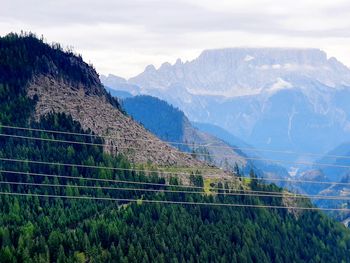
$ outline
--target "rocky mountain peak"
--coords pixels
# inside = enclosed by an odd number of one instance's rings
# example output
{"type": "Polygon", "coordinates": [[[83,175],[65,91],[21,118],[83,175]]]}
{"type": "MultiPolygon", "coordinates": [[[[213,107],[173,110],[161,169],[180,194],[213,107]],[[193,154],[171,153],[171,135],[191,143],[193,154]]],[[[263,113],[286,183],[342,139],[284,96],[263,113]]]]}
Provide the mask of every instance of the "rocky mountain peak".
{"type": "MultiPolygon", "coordinates": [[[[166,71],[159,69],[154,71],[150,74],[144,72],[133,78],[129,79],[128,83],[139,87],[139,93],[150,95],[163,99],[184,111],[191,121],[211,123],[222,127],[251,144],[259,148],[291,150],[302,152],[324,152],[343,142],[349,135],[349,123],[350,69],[334,58],[328,58],[326,53],[318,49],[278,48],[226,48],[203,51],[198,58],[183,64],[177,63],[167,67],[166,71]]],[[[265,154],[270,158],[281,158],[270,154],[265,154]]]]}
{"type": "Polygon", "coordinates": [[[169,63],[163,63],[159,69],[155,69],[154,66],[148,66],[144,72],[128,80],[128,82],[141,87],[144,93],[153,95],[151,90],[170,90],[175,84],[180,85],[191,94],[196,95],[212,95],[228,97],[257,94],[261,93],[276,82],[280,82],[281,79],[285,81],[290,82],[292,86],[302,77],[310,78],[328,86],[350,85],[350,70],[334,58],[328,59],[326,53],[318,49],[306,48],[308,49],[290,48],[227,48],[221,49],[204,50],[196,59],[184,64],[178,60],[173,66],[169,63]],[[151,72],[148,68],[152,67],[151,72]]]}

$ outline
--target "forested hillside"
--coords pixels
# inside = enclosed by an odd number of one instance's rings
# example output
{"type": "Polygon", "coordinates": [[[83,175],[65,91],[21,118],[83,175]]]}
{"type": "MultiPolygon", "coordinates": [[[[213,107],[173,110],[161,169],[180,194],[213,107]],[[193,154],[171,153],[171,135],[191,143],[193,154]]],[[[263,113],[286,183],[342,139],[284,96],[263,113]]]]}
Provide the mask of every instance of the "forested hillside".
{"type": "Polygon", "coordinates": [[[202,166],[203,164],[190,156],[177,151],[157,138],[143,127],[124,114],[117,100],[112,97],[103,87],[95,70],[70,51],[64,51],[59,44],[48,45],[31,34],[22,37],[15,34],[10,34],[0,40],[2,53],[0,68],[2,73],[0,81],[3,90],[2,94],[4,102],[2,106],[4,110],[10,105],[8,101],[15,100],[24,108],[18,107],[13,109],[4,119],[4,123],[8,123],[14,120],[22,119],[26,124],[29,114],[33,119],[37,120],[51,112],[67,114],[80,123],[84,129],[89,129],[97,134],[117,138],[105,140],[111,147],[105,147],[105,152],[122,153],[132,162],[145,164],[151,162],[157,165],[173,165],[189,167],[202,166]],[[8,95],[10,87],[15,94],[8,95]],[[136,147],[137,151],[129,150],[136,147]]]}
{"type": "MultiPolygon", "coordinates": [[[[311,208],[310,201],[303,199],[297,202],[290,198],[237,195],[237,189],[230,189],[228,184],[217,182],[215,192],[210,192],[203,178],[198,174],[188,175],[191,187],[183,188],[180,180],[174,177],[166,179],[155,172],[145,172],[139,165],[136,169],[123,155],[110,155],[103,150],[104,138],[95,135],[66,113],[50,113],[37,120],[32,118],[37,98],[29,99],[25,96],[25,87],[33,71],[29,65],[28,76],[24,79],[25,62],[31,47],[18,43],[29,38],[41,42],[32,36],[10,36],[0,39],[0,72],[2,87],[1,98],[0,171],[0,262],[243,262],[350,262],[350,231],[317,211],[286,209],[285,206],[296,205],[311,208]],[[16,51],[24,60],[4,63],[3,55],[16,51]],[[32,130],[18,129],[12,127],[31,127],[32,130]],[[264,208],[264,206],[277,206],[280,208],[264,208]],[[17,38],[19,42],[10,42],[17,38]],[[258,208],[249,206],[263,206],[258,208]]],[[[251,178],[238,186],[245,188],[244,193],[251,191],[273,191],[281,194],[283,190],[273,185],[267,185],[257,180],[252,171],[251,178]]],[[[76,67],[61,75],[69,81],[71,75],[77,74],[76,67]]],[[[67,54],[60,50],[58,58],[67,54]]],[[[80,86],[84,82],[73,78],[80,86]]],[[[45,63],[39,59],[38,64],[45,63]]]]}
{"type": "MultiPolygon", "coordinates": [[[[133,167],[123,158],[105,155],[100,147],[72,144],[55,146],[52,142],[37,142],[1,138],[1,156],[8,158],[77,164],[72,167],[52,165],[42,165],[14,162],[2,162],[1,170],[20,171],[20,173],[1,173],[1,181],[20,183],[12,186],[1,184],[1,192],[7,192],[79,197],[86,196],[105,198],[123,198],[140,199],[138,203],[121,202],[101,200],[73,200],[61,198],[1,196],[0,235],[1,244],[0,257],[3,262],[85,262],[86,260],[94,262],[224,262],[321,262],[337,262],[341,259],[350,260],[347,250],[350,245],[350,234],[344,227],[317,212],[304,212],[298,216],[283,209],[266,209],[231,207],[213,207],[209,205],[187,205],[149,204],[141,201],[146,200],[217,203],[256,205],[283,205],[281,198],[219,195],[215,196],[199,194],[135,191],[95,189],[90,187],[131,187],[131,185],[52,177],[35,176],[21,172],[26,172],[76,177],[135,181],[164,184],[164,180],[155,175],[150,177],[143,174],[120,170],[115,171],[104,168],[94,169],[80,168],[78,164],[92,165],[102,167],[112,167],[129,168],[133,167]],[[27,183],[44,184],[61,184],[65,187],[31,186],[27,183]],[[75,188],[79,185],[89,188],[75,188]]],[[[51,115],[32,127],[82,133],[81,126],[65,115],[51,115]]],[[[275,187],[252,183],[252,189],[263,191],[281,191],[275,187]]],[[[63,136],[66,140],[81,141],[81,136],[63,136]]],[[[89,142],[102,142],[100,138],[90,137],[89,142]]],[[[148,189],[166,189],[166,185],[148,189]]],[[[63,135],[56,135],[51,137],[58,139],[63,135]]],[[[175,178],[170,183],[178,184],[175,178]]]]}
{"type": "Polygon", "coordinates": [[[123,100],[122,104],[127,113],[131,115],[134,119],[142,123],[147,129],[151,131],[155,134],[160,138],[166,141],[175,142],[182,142],[185,127],[185,122],[187,119],[183,113],[183,112],[171,106],[166,102],[157,98],[149,96],[135,96],[137,97],[127,98],[123,100]]]}

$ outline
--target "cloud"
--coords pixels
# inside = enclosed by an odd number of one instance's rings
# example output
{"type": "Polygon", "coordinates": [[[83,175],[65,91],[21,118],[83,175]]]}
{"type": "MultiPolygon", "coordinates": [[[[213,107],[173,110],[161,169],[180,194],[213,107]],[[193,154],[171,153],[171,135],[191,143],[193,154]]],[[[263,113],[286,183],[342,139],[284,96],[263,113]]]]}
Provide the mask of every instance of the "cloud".
{"type": "Polygon", "coordinates": [[[27,30],[42,34],[50,41],[56,41],[68,45],[72,45],[96,66],[98,70],[104,73],[110,72],[130,76],[139,73],[148,63],[159,65],[166,60],[173,62],[178,57],[193,59],[202,49],[235,46],[289,46],[322,48],[338,56],[349,65],[350,23],[348,16],[350,9],[350,2],[339,0],[325,0],[316,2],[311,0],[297,1],[258,0],[216,0],[99,0],[52,1],[26,0],[13,0],[3,2],[0,11],[0,33],[5,34],[11,31],[27,30]]]}
{"type": "MultiPolygon", "coordinates": [[[[350,22],[347,18],[347,12],[335,15],[326,10],[338,11],[336,1],[325,1],[317,4],[313,1],[278,1],[274,0],[246,1],[202,1],[192,0],[184,1],[154,0],[132,0],[124,1],[104,0],[100,1],[82,0],[70,1],[66,0],[56,1],[45,1],[37,0],[27,1],[14,0],[6,2],[0,11],[0,18],[3,22],[12,19],[27,24],[39,25],[43,27],[81,25],[93,25],[97,23],[104,24],[142,26],[151,32],[166,34],[170,32],[177,33],[182,33],[224,30],[244,30],[255,33],[302,34],[312,32],[321,36],[322,30],[325,26],[329,35],[331,28],[336,32],[344,33],[341,29],[350,28],[350,22]]],[[[350,9],[350,4],[343,3],[342,8],[350,9]]]]}

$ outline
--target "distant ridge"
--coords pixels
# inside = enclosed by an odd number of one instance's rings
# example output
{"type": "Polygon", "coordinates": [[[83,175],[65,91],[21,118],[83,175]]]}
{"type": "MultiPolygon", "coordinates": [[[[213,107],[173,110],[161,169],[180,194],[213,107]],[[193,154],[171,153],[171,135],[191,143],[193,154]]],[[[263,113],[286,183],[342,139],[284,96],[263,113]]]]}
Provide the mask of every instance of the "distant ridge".
{"type": "MultiPolygon", "coordinates": [[[[346,102],[350,100],[350,69],[333,57],[328,58],[326,53],[318,49],[286,48],[226,48],[222,49],[205,50],[194,60],[184,63],[180,59],[174,64],[164,63],[157,69],[152,66],[147,67],[145,71],[125,82],[126,86],[109,86],[112,88],[130,91],[133,95],[142,94],[154,96],[162,99],[182,110],[191,121],[212,124],[225,129],[238,138],[257,148],[276,150],[288,150],[298,152],[327,152],[348,139],[350,135],[350,108],[346,102]]],[[[286,161],[304,160],[311,161],[308,156],[283,156],[265,153],[266,157],[272,159],[282,159],[286,161]]],[[[107,84],[112,78],[107,78],[102,81],[107,84]]]]}

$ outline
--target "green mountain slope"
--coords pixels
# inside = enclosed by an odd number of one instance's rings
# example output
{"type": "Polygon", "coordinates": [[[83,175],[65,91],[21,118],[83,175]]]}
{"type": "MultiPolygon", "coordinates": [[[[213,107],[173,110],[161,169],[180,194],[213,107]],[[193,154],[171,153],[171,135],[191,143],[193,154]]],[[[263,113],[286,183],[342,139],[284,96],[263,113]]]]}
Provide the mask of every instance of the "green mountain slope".
{"type": "MultiPolygon", "coordinates": [[[[103,138],[94,135],[66,113],[50,113],[29,123],[32,128],[61,131],[66,134],[11,129],[3,127],[1,133],[23,136],[34,136],[46,139],[85,142],[85,144],[65,143],[0,136],[0,212],[0,262],[7,262],[286,262],[349,262],[350,232],[344,227],[319,212],[278,209],[200,205],[173,205],[161,203],[147,203],[147,200],[162,202],[195,202],[223,204],[284,206],[288,203],[310,207],[308,199],[293,203],[289,198],[281,198],[227,195],[231,192],[229,185],[218,183],[219,193],[186,193],[166,192],[165,189],[176,190],[181,182],[178,178],[165,179],[156,173],[146,174],[142,171],[133,171],[133,167],[123,155],[110,155],[97,145],[104,142],[103,138]],[[154,185],[129,185],[125,181],[149,183],[154,185]],[[34,163],[26,161],[52,162],[52,165],[34,163]],[[138,202],[110,200],[112,199],[132,199],[138,202]],[[110,187],[139,188],[119,190],[110,187]],[[3,157],[23,161],[5,161],[3,157]],[[80,136],[72,133],[88,134],[92,136],[80,136]],[[157,190],[151,193],[145,188],[157,190]],[[18,196],[14,194],[28,194],[28,196],[18,196]],[[124,180],[118,183],[114,180],[124,180]],[[70,165],[56,165],[64,163],[70,165]],[[166,187],[170,183],[172,188],[166,187]]],[[[5,63],[1,56],[0,72],[2,86],[6,86],[1,95],[1,123],[15,126],[28,124],[28,120],[35,110],[36,98],[28,99],[23,92],[28,82],[8,81],[21,78],[22,70],[8,71],[12,62],[5,63]],[[15,118],[15,109],[23,114],[15,118]]],[[[249,190],[282,192],[282,189],[253,180],[239,184],[249,190]]],[[[10,39],[0,37],[0,54],[10,54],[16,50],[25,56],[31,50],[12,42],[6,49],[2,48],[10,39]]],[[[189,177],[192,192],[203,186],[203,179],[197,175],[189,177]]],[[[79,67],[68,71],[74,76],[79,67]]],[[[44,63],[44,56],[40,56],[38,64],[44,63]]],[[[70,79],[68,73],[62,73],[64,78],[70,79]]],[[[25,65],[25,60],[15,62],[25,65]]],[[[23,41],[29,37],[18,37],[23,41]]],[[[66,55],[63,51],[58,57],[66,55]]],[[[78,85],[84,84],[78,80],[78,85]]]]}
{"type": "Polygon", "coordinates": [[[95,70],[71,52],[64,52],[58,44],[51,46],[30,35],[24,38],[14,35],[10,35],[3,38],[1,42],[1,57],[0,68],[2,73],[0,80],[0,99],[4,102],[2,106],[3,112],[10,106],[13,100],[24,107],[14,107],[8,116],[0,116],[0,121],[6,124],[22,118],[22,124],[27,124],[34,119],[37,120],[51,112],[67,114],[80,123],[85,130],[89,129],[99,135],[113,137],[105,142],[110,147],[105,147],[105,152],[122,153],[134,163],[143,164],[150,162],[160,166],[165,166],[169,165],[185,167],[197,167],[205,164],[193,158],[188,154],[180,153],[160,140],[122,112],[119,103],[103,87],[95,70]],[[9,88],[15,93],[8,95],[9,88]],[[136,147],[137,151],[129,149],[136,147]]]}
{"type": "Polygon", "coordinates": [[[122,102],[123,107],[127,113],[133,117],[136,120],[143,124],[144,127],[151,131],[164,141],[177,142],[182,142],[183,140],[185,126],[188,121],[186,117],[182,111],[171,106],[166,102],[157,98],[149,96],[137,96],[135,97],[125,98],[122,102]]]}
{"type": "MultiPolygon", "coordinates": [[[[1,196],[0,233],[0,258],[5,262],[85,262],[85,260],[96,262],[181,262],[185,261],[203,262],[337,262],[349,260],[350,234],[344,227],[318,212],[304,212],[298,215],[282,210],[247,208],[156,204],[119,202],[28,197],[1,196]]],[[[59,187],[1,186],[1,191],[50,195],[83,196],[106,198],[123,198],[193,202],[205,202],[265,205],[284,205],[280,198],[262,198],[242,196],[211,196],[191,194],[145,193],[141,191],[122,191],[78,189],[74,185],[95,186],[105,186],[105,183],[80,182],[76,180],[49,178],[40,178],[23,174],[1,173],[1,180],[14,182],[55,184],[59,182],[69,186],[59,187]]],[[[57,148],[48,142],[43,143],[23,142],[16,140],[1,140],[1,153],[9,157],[20,159],[27,158],[44,161],[53,161],[92,165],[130,168],[128,162],[121,157],[113,157],[104,154],[102,150],[93,146],[84,148],[74,144],[57,148]]],[[[114,179],[159,183],[164,183],[163,179],[125,171],[110,171],[106,169],[93,170],[76,167],[50,167],[43,165],[14,164],[4,163],[1,168],[8,170],[67,175],[74,177],[114,179]]],[[[63,131],[84,133],[79,124],[65,115],[51,115],[36,125],[37,128],[51,128],[63,131]]],[[[275,186],[251,185],[254,190],[267,191],[279,191],[275,186]]],[[[100,142],[100,138],[93,138],[91,142],[100,142]]],[[[111,184],[115,187],[128,185],[111,184]]],[[[69,137],[71,141],[80,137],[69,137]]],[[[172,183],[176,185],[176,179],[172,179],[172,183]]]]}

